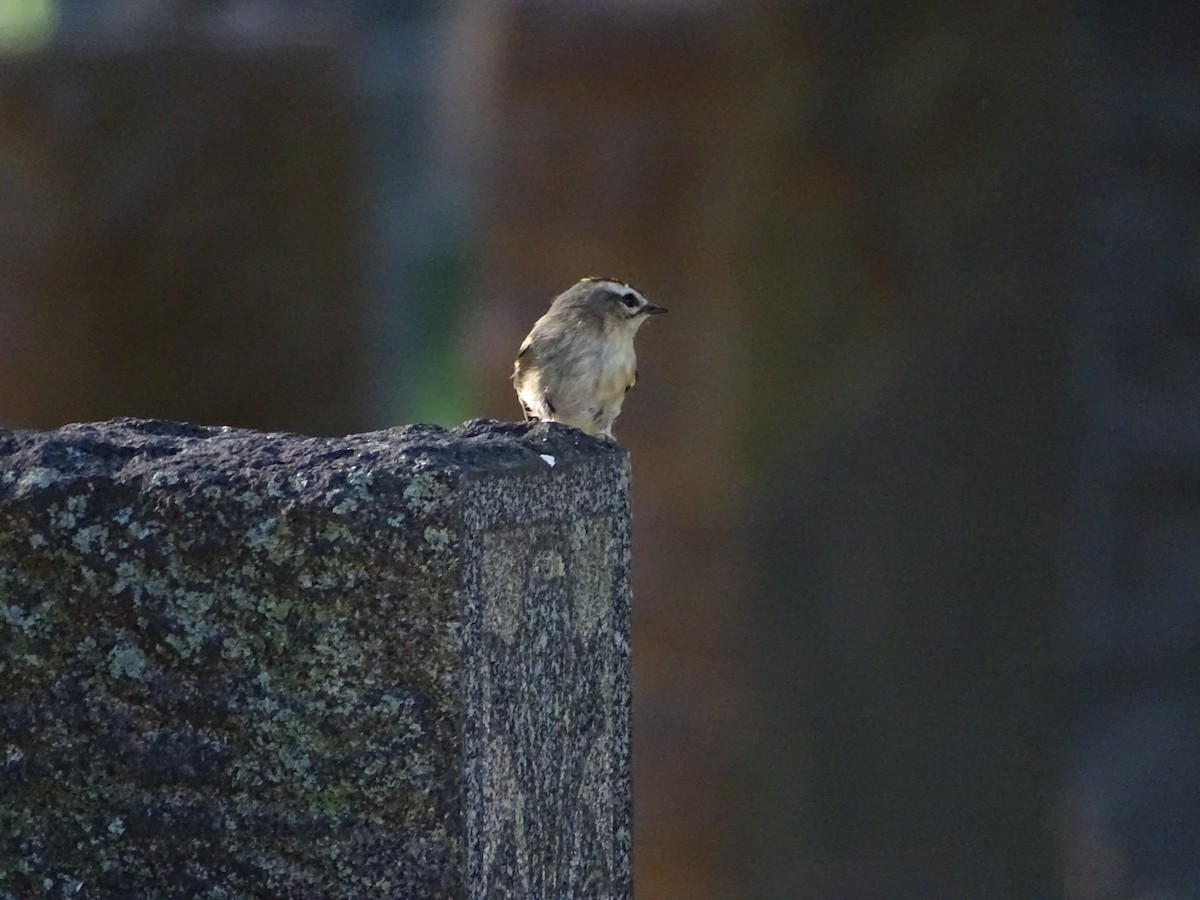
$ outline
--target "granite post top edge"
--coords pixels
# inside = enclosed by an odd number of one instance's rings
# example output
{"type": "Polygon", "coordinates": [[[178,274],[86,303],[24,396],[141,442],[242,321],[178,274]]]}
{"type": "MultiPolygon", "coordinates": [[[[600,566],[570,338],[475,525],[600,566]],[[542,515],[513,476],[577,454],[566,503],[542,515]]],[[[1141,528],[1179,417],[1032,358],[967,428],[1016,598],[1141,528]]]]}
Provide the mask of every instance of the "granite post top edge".
{"type": "Polygon", "coordinates": [[[152,470],[209,464],[217,468],[310,467],[389,469],[468,475],[526,468],[543,470],[588,459],[622,460],[629,454],[619,445],[555,423],[506,423],[477,418],[452,429],[430,424],[414,424],[338,437],[316,437],[284,432],[264,432],[229,426],[208,426],[160,419],[120,418],[97,422],[74,423],[49,431],[0,429],[0,470],[38,466],[70,471],[77,475],[129,475],[152,470]]]}

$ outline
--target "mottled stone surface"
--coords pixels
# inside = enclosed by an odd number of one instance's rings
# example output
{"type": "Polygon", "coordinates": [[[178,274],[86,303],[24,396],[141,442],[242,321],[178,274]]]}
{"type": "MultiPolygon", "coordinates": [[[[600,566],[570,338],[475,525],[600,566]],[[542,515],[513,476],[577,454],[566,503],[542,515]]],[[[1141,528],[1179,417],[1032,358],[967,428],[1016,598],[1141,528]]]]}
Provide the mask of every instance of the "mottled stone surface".
{"type": "Polygon", "coordinates": [[[453,432],[419,425],[337,440],[139,420],[119,420],[43,433],[0,432],[0,897],[183,897],[607,898],[629,896],[628,457],[620,449],[565,428],[473,422],[453,432]]]}

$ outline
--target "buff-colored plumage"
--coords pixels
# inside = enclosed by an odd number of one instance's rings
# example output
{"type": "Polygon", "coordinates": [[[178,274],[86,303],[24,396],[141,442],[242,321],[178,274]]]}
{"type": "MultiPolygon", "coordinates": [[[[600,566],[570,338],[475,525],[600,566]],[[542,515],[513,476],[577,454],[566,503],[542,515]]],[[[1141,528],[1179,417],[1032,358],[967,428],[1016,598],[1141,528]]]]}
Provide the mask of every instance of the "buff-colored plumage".
{"type": "Polygon", "coordinates": [[[640,293],[624,283],[610,279],[586,278],[556,297],[522,343],[514,367],[513,382],[527,420],[552,421],[578,428],[592,435],[612,438],[612,423],[620,412],[626,392],[635,384],[638,373],[633,338],[647,317],[667,311],[646,301],[640,293]]]}

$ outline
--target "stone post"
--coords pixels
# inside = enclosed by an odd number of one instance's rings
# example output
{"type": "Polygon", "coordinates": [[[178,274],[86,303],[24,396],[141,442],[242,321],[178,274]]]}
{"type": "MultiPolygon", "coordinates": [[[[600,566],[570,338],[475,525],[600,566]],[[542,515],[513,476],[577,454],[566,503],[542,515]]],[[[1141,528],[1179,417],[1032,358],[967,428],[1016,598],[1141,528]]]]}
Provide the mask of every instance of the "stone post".
{"type": "Polygon", "coordinates": [[[128,419],[43,432],[0,432],[0,898],[174,896],[204,897],[609,898],[630,897],[628,456],[619,448],[561,427],[470,423],[454,431],[419,425],[334,440],[128,419]]]}

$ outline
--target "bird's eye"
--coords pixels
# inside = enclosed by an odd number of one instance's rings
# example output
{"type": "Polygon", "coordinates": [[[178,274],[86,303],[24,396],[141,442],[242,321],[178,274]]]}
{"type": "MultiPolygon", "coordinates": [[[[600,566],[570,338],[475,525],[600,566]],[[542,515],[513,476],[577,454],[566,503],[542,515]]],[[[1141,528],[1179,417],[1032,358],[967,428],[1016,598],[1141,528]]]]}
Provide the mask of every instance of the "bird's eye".
{"type": "Polygon", "coordinates": [[[638,305],[638,300],[633,294],[627,294],[622,297],[622,302],[627,308],[632,309],[636,308],[638,305]]]}

